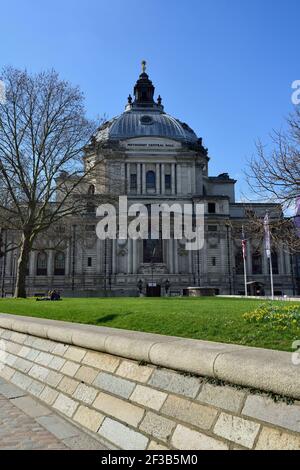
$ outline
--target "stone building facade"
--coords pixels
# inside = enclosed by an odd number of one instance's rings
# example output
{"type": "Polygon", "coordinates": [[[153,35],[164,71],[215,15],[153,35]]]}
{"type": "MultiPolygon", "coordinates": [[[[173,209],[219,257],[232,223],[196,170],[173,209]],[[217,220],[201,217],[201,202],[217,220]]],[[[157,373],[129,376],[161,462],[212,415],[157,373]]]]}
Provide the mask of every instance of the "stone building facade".
{"type": "MultiPolygon", "coordinates": [[[[201,140],[187,124],[167,114],[164,110],[160,96],[154,101],[154,87],[144,68],[134,88],[134,97],[129,96],[124,113],[102,124],[85,149],[84,164],[88,165],[101,160],[86,185],[87,201],[87,211],[71,223],[70,236],[61,250],[48,249],[32,252],[28,269],[27,285],[29,294],[43,293],[50,288],[57,288],[65,295],[114,295],[135,296],[141,291],[147,295],[179,295],[189,286],[213,287],[219,294],[244,294],[244,282],[241,243],[241,227],[250,209],[262,218],[267,210],[272,211],[275,206],[263,204],[242,204],[235,201],[235,181],[226,173],[216,176],[209,176],[209,155],[201,140]],[[156,203],[196,204],[203,201],[205,208],[205,241],[203,249],[198,251],[186,251],[184,240],[99,240],[94,230],[98,220],[95,211],[99,197],[106,194],[111,196],[127,195],[129,205],[138,202],[148,205],[156,203]]],[[[249,240],[247,244],[247,261],[248,289],[250,294],[270,294],[269,269],[262,240],[249,240]]],[[[276,294],[295,294],[296,282],[289,253],[283,246],[273,254],[274,287],[276,294]]],[[[15,281],[16,253],[10,252],[2,262],[2,292],[11,293],[15,281]]]]}

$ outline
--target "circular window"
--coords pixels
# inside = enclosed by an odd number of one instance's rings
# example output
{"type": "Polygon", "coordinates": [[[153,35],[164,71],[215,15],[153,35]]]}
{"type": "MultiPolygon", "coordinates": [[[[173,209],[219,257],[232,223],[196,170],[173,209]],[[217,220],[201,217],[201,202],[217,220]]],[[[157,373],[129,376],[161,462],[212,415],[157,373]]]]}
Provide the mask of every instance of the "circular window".
{"type": "Polygon", "coordinates": [[[151,116],[149,116],[145,115],[140,118],[140,120],[141,124],[145,125],[149,125],[153,123],[153,120],[151,116]]]}

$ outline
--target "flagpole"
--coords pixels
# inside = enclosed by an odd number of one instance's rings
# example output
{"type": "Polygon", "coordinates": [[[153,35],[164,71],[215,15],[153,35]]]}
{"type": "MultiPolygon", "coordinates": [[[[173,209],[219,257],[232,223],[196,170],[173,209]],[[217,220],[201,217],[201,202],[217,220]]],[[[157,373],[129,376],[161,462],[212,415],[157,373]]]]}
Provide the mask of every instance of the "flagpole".
{"type": "Polygon", "coordinates": [[[271,290],[271,297],[273,301],[274,299],[274,292],[273,275],[272,258],[271,251],[270,254],[269,258],[270,274],[271,290]]]}
{"type": "Polygon", "coordinates": [[[246,262],[246,258],[244,258],[244,278],[245,290],[245,294],[246,298],[248,296],[247,285],[247,275],[246,262]]]}
{"type": "Polygon", "coordinates": [[[271,291],[271,297],[273,301],[274,299],[274,292],[273,275],[272,258],[271,241],[271,237],[269,223],[269,215],[267,210],[264,220],[265,241],[265,246],[266,254],[269,260],[270,277],[271,291]]]}
{"type": "Polygon", "coordinates": [[[242,226],[242,231],[243,245],[242,249],[243,251],[243,255],[244,273],[244,278],[245,294],[246,298],[248,296],[247,283],[247,273],[246,256],[246,241],[244,231],[244,226],[242,226]]]}

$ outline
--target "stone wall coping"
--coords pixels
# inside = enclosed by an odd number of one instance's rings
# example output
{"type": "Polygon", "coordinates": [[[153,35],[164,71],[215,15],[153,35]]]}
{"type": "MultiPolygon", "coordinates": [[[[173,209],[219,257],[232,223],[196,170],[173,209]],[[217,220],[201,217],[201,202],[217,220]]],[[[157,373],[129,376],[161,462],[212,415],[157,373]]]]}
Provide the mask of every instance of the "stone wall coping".
{"type": "Polygon", "coordinates": [[[192,374],[214,378],[234,384],[291,397],[300,400],[300,367],[292,364],[292,353],[237,345],[190,339],[98,326],[8,314],[0,314],[0,327],[18,332],[118,356],[192,374]]]}

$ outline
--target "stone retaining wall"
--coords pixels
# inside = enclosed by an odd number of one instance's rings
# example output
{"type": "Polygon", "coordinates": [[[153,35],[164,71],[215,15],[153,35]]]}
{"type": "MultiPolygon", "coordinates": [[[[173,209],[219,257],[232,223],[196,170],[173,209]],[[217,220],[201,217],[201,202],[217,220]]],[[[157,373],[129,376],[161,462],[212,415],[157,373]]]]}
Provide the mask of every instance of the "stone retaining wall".
{"type": "MultiPolygon", "coordinates": [[[[0,315],[0,342],[5,351],[0,352],[0,376],[10,381],[55,409],[60,413],[101,438],[112,448],[127,449],[246,449],[300,449],[300,402],[292,399],[275,402],[270,396],[240,386],[216,384],[214,380],[175,370],[95,350],[96,344],[89,348],[74,345],[76,329],[80,328],[88,342],[88,336],[97,333],[97,327],[85,327],[57,322],[52,322],[5,315],[0,315]],[[61,336],[61,341],[41,337],[41,328],[49,333],[49,324],[57,327],[56,334],[61,336]],[[14,328],[6,322],[4,328],[5,319],[18,321],[14,328]],[[32,333],[20,333],[15,330],[31,329],[32,333]]],[[[122,332],[118,330],[118,337],[121,342],[122,332]]],[[[137,355],[137,350],[132,349],[131,355],[137,355]]]]}

